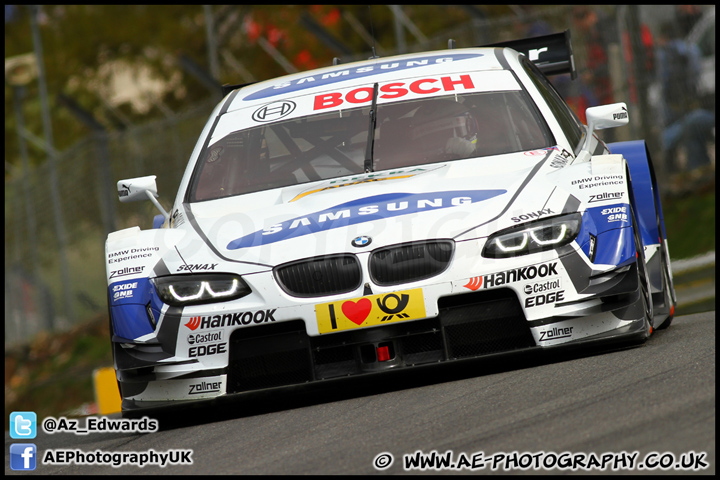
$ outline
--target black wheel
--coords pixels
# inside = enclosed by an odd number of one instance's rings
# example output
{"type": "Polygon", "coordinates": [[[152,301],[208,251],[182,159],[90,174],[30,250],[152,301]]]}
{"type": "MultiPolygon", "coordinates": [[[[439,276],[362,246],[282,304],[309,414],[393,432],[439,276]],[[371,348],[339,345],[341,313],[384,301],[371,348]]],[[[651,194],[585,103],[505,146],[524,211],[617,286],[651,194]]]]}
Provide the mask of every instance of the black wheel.
{"type": "Polygon", "coordinates": [[[641,295],[643,300],[646,326],[648,336],[651,334],[653,326],[653,303],[650,288],[649,276],[646,263],[644,251],[637,222],[636,221],[632,205],[630,209],[636,254],[636,259],[639,284],[641,291],[641,295]]]}
{"type": "MultiPolygon", "coordinates": [[[[113,359],[113,367],[115,367],[115,350],[116,346],[112,340],[114,330],[113,326],[111,310],[110,306],[111,304],[111,300],[109,290],[108,292],[107,298],[108,306],[108,310],[109,332],[110,348],[112,353],[113,359]]],[[[116,373],[116,380],[118,391],[120,394],[122,400],[122,392],[119,381],[117,378],[117,370],[116,373]]]]}
{"type": "Polygon", "coordinates": [[[675,293],[669,265],[669,257],[663,240],[661,242],[661,259],[663,287],[663,295],[665,306],[668,310],[668,316],[659,326],[655,327],[656,330],[667,329],[673,321],[676,302],[675,293]]]}

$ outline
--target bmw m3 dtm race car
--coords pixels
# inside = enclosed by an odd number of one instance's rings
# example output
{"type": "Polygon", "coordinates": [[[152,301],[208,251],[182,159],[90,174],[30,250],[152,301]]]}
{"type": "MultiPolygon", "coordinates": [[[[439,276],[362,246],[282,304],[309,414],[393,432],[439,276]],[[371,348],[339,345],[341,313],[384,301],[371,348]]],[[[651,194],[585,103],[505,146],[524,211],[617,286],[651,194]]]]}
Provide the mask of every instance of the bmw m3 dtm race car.
{"type": "Polygon", "coordinates": [[[585,127],[545,76],[574,70],[567,33],[484,48],[449,49],[341,64],[235,88],[215,107],[192,153],[171,210],[167,213],[156,199],[155,175],[119,181],[120,201],[152,200],[162,213],[152,229],[129,228],[109,234],[106,251],[111,337],[117,378],[125,411],[347,377],[480,357],[601,342],[643,342],[654,330],[671,324],[675,302],[660,196],[644,140],[605,145],[595,132],[629,123],[625,103],[588,108],[585,127]]]}

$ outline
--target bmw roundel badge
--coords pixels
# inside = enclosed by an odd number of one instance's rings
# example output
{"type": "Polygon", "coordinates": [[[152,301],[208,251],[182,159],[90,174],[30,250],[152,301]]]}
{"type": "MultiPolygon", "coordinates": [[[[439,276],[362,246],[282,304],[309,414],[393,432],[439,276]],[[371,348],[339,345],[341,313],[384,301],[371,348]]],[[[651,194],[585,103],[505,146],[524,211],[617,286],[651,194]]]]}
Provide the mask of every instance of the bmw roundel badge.
{"type": "Polygon", "coordinates": [[[368,245],[372,242],[371,238],[367,236],[359,236],[352,240],[351,245],[359,248],[364,247],[368,245]]]}

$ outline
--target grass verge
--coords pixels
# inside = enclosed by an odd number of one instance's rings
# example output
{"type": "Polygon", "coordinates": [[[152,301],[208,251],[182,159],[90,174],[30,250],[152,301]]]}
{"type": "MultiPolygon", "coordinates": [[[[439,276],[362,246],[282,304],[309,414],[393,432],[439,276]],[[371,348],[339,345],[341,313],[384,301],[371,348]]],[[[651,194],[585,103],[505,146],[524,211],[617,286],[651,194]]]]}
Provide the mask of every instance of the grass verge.
{"type": "Polygon", "coordinates": [[[681,196],[668,197],[663,200],[663,213],[669,246],[669,252],[672,260],[688,258],[715,250],[715,191],[713,187],[712,191],[691,193],[681,196]]]}
{"type": "Polygon", "coordinates": [[[95,369],[112,365],[112,357],[110,347],[107,314],[101,314],[64,332],[50,334],[46,332],[39,333],[30,344],[5,350],[5,427],[7,431],[10,412],[16,411],[35,411],[39,419],[49,416],[57,417],[63,415],[72,416],[67,413],[81,405],[95,402],[92,373],[95,369]]]}

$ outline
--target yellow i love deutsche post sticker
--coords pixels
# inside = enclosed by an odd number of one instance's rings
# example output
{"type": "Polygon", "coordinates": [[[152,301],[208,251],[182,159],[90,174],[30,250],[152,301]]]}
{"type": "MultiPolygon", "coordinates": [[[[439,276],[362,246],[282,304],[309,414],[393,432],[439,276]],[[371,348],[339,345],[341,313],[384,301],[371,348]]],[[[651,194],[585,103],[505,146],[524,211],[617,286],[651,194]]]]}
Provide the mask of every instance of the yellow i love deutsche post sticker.
{"type": "Polygon", "coordinates": [[[319,332],[323,334],[364,327],[380,325],[395,322],[425,318],[426,314],[422,289],[418,288],[410,290],[374,295],[316,305],[316,316],[319,332]]]}

